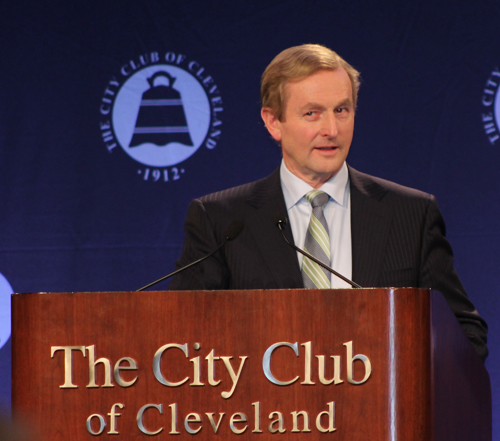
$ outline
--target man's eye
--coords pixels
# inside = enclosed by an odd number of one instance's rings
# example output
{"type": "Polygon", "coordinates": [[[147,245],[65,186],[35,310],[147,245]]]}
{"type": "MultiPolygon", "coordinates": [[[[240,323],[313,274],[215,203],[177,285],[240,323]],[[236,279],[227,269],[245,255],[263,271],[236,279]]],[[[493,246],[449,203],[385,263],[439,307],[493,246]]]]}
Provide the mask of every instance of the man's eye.
{"type": "Polygon", "coordinates": [[[306,112],[305,115],[306,116],[312,116],[317,112],[313,111],[308,111],[310,112],[306,112]]]}

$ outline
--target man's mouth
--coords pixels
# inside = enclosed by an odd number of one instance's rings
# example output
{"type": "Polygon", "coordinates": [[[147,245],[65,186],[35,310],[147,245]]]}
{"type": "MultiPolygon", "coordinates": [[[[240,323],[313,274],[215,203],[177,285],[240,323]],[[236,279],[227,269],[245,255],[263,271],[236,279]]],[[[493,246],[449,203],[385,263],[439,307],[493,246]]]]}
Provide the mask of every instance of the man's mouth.
{"type": "Polygon", "coordinates": [[[338,148],[337,146],[330,146],[328,147],[316,147],[316,149],[325,151],[334,150],[338,148]]]}

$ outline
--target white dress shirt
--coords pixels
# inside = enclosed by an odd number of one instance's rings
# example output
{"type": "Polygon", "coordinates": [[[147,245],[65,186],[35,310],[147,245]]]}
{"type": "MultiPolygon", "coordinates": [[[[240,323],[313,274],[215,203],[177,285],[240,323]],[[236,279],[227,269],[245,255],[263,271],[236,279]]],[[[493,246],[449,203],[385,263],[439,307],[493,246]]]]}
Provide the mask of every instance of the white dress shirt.
{"type": "MultiPolygon", "coordinates": [[[[346,162],[338,172],[318,189],[328,194],[330,198],[324,208],[324,212],[329,230],[331,253],[331,267],[338,272],[349,279],[352,279],[352,255],[350,209],[350,196],[349,177],[346,162]]],[[[312,205],[303,197],[314,188],[290,172],[282,160],[280,171],[281,184],[295,245],[303,249],[307,230],[312,212],[312,205]]],[[[350,285],[331,274],[331,288],[350,288],[350,285]]],[[[297,253],[300,268],[302,265],[303,254],[297,253]]]]}

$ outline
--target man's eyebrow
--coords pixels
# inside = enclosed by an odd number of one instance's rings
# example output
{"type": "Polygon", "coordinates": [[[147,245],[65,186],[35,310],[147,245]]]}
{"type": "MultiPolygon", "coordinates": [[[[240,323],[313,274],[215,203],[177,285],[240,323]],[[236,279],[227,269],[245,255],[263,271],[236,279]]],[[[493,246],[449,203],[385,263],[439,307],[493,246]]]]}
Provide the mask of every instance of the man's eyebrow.
{"type": "Polygon", "coordinates": [[[352,106],[353,104],[352,100],[351,98],[347,98],[345,99],[339,103],[336,107],[348,106],[352,106]]]}
{"type": "MultiPolygon", "coordinates": [[[[325,110],[325,105],[314,102],[308,102],[308,103],[301,107],[300,110],[303,111],[307,109],[320,109],[325,110]]],[[[348,106],[352,107],[353,106],[353,102],[351,98],[346,98],[339,103],[335,105],[335,108],[343,107],[344,106],[348,106]]]]}
{"type": "Polygon", "coordinates": [[[312,109],[325,109],[325,106],[321,104],[313,102],[309,102],[300,108],[302,110],[314,108],[312,109]]]}

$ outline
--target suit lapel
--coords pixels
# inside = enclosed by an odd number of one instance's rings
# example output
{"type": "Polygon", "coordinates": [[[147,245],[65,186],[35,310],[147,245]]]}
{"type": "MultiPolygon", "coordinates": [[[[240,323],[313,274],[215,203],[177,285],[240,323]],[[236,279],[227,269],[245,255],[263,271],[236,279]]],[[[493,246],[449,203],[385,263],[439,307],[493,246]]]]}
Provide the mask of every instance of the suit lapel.
{"type": "Polygon", "coordinates": [[[290,242],[294,243],[281,187],[279,167],[273,174],[258,183],[252,195],[247,199],[248,209],[245,227],[249,228],[262,257],[279,288],[303,288],[303,283],[296,253],[285,241],[277,225],[278,219],[286,219],[287,226],[285,233],[290,242]]]}
{"type": "Polygon", "coordinates": [[[393,213],[382,200],[387,191],[369,176],[350,168],[349,169],[351,196],[351,228],[352,250],[352,279],[363,287],[370,287],[377,286],[379,279],[388,239],[393,213]]]}

